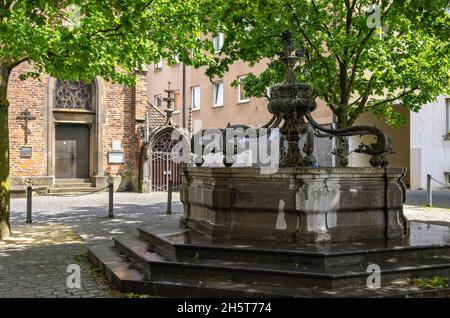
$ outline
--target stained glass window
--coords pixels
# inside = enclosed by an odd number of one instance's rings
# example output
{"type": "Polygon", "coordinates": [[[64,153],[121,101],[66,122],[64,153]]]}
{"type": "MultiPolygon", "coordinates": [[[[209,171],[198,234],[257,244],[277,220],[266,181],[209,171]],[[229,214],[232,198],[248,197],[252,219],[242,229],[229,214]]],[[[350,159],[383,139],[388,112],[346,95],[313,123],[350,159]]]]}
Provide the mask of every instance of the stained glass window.
{"type": "Polygon", "coordinates": [[[56,83],[56,95],[55,108],[70,109],[77,109],[92,110],[92,84],[87,84],[82,81],[72,81],[60,80],[58,79],[56,83]]]}

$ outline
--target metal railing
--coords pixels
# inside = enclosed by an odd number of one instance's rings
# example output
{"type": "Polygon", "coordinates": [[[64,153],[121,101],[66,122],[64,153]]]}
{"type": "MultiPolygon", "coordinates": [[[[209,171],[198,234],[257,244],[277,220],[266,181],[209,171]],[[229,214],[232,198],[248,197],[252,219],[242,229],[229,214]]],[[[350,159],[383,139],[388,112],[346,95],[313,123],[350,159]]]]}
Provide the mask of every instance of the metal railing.
{"type": "MultiPolygon", "coordinates": [[[[78,194],[57,195],[60,197],[77,197],[95,194],[103,191],[107,189],[109,194],[108,197],[108,217],[113,219],[114,215],[114,181],[109,179],[108,185],[104,187],[90,192],[78,194]]],[[[28,184],[26,191],[27,209],[26,223],[32,223],[32,210],[33,192],[34,190],[32,185],[28,184]]],[[[174,185],[173,180],[169,179],[168,183],[167,202],[166,214],[168,215],[172,214],[172,206],[174,185]]]]}
{"type": "Polygon", "coordinates": [[[446,184],[437,180],[430,175],[432,174],[427,174],[427,206],[432,207],[432,203],[433,201],[432,196],[433,198],[432,191],[433,191],[432,186],[432,181],[433,181],[441,185],[445,188],[446,188],[450,189],[450,184],[446,184]]]}
{"type": "MultiPolygon", "coordinates": [[[[62,194],[57,197],[79,197],[86,196],[102,192],[108,189],[109,195],[108,199],[109,203],[108,214],[109,219],[114,217],[114,180],[108,180],[108,185],[102,188],[93,190],[89,192],[76,194],[62,194]]],[[[32,223],[32,210],[33,192],[34,190],[32,185],[28,183],[26,191],[27,209],[26,223],[32,223]]]]}

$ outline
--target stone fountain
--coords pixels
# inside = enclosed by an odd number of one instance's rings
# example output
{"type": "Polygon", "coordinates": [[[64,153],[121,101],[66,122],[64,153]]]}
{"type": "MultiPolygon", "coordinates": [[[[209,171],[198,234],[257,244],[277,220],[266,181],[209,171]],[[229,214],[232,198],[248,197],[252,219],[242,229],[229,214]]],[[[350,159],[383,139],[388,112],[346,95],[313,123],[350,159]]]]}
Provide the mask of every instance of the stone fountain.
{"type": "MultiPolygon", "coordinates": [[[[311,114],[317,108],[312,87],[297,82],[293,69],[305,51],[296,51],[291,32],[283,33],[285,48],[280,55],[280,61],[284,63],[286,71],[284,82],[272,88],[268,110],[274,117],[263,127],[269,130],[279,129],[287,144],[287,148],[279,163],[279,168],[273,173],[261,173],[261,168],[224,168],[190,167],[185,169],[185,182],[181,193],[184,206],[183,226],[213,239],[241,239],[272,240],[290,242],[305,242],[342,241],[384,238],[402,238],[407,229],[403,214],[403,204],[405,197],[405,187],[401,179],[406,172],[404,168],[387,168],[387,156],[392,151],[388,137],[375,127],[358,126],[343,130],[327,129],[316,123],[311,114]],[[377,141],[371,145],[361,145],[356,151],[371,155],[372,168],[326,168],[314,169],[316,162],[314,155],[314,137],[341,137],[353,135],[374,135],[377,141]],[[298,144],[301,138],[306,139],[302,152],[298,144]]],[[[201,157],[205,147],[194,147],[207,139],[208,129],[195,134],[192,149],[198,148],[201,152],[194,154],[198,167],[204,162],[201,157]]],[[[239,124],[226,129],[248,128],[239,124]]],[[[224,155],[228,159],[237,153],[224,155]]],[[[229,167],[234,164],[229,159],[229,167]]]]}
{"type": "MultiPolygon", "coordinates": [[[[343,130],[327,129],[316,123],[311,114],[317,108],[312,87],[296,82],[293,69],[305,51],[296,51],[291,32],[284,32],[283,37],[285,47],[279,58],[286,66],[286,76],[283,83],[274,87],[268,109],[273,116],[269,123],[255,134],[257,138],[266,138],[277,130],[287,145],[275,169],[268,173],[261,166],[235,167],[235,158],[242,147],[232,142],[237,140],[221,130],[222,145],[215,147],[214,152],[223,152],[223,165],[219,167],[207,167],[204,163],[205,138],[209,131],[199,131],[191,140],[193,163],[184,167],[184,180],[181,194],[184,210],[182,217],[166,218],[157,224],[138,228],[138,235],[126,235],[115,238],[113,246],[105,244],[89,248],[89,259],[103,270],[107,278],[122,292],[144,293],[172,297],[261,297],[284,296],[293,297],[368,296],[396,296],[425,292],[403,285],[391,285],[394,280],[415,277],[449,276],[450,271],[450,233],[449,228],[406,221],[403,212],[405,189],[402,179],[405,173],[405,168],[388,168],[387,156],[392,152],[389,138],[374,127],[358,126],[343,130]],[[317,168],[314,153],[314,137],[346,137],[354,135],[373,135],[376,141],[370,145],[360,145],[356,151],[370,155],[372,168],[317,168]],[[368,285],[368,270],[375,265],[381,277],[381,288],[375,289],[368,285]],[[298,144],[303,139],[303,150],[298,144]]],[[[244,130],[250,128],[242,125],[228,125],[227,130],[244,130]]]]}

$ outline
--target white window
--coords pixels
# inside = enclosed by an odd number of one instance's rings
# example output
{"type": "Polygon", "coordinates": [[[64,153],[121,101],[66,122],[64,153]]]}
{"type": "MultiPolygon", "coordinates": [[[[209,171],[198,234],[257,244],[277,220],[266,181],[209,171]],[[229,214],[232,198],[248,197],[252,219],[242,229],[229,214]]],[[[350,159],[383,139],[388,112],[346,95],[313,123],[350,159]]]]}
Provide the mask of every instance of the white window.
{"type": "Polygon", "coordinates": [[[160,95],[156,95],[155,98],[155,106],[161,108],[162,106],[162,96],[160,95]]]}
{"type": "Polygon", "coordinates": [[[213,40],[214,49],[216,53],[220,52],[223,46],[224,40],[224,34],[222,33],[218,33],[218,34],[213,40]]]}
{"type": "Polygon", "coordinates": [[[159,70],[162,69],[163,65],[163,60],[161,59],[156,63],[154,65],[155,70],[159,70]]]}
{"type": "Polygon", "coordinates": [[[191,93],[192,95],[192,109],[200,109],[200,86],[195,86],[197,87],[192,87],[191,93]]]}
{"type": "Polygon", "coordinates": [[[179,55],[178,54],[174,54],[173,57],[173,65],[176,65],[180,63],[179,55]]]}
{"type": "Polygon", "coordinates": [[[238,102],[240,103],[247,102],[249,101],[249,97],[246,94],[244,82],[246,76],[241,76],[237,78],[239,83],[238,88],[238,102]]]}
{"type": "Polygon", "coordinates": [[[223,96],[223,82],[221,81],[219,82],[214,83],[214,105],[215,107],[219,106],[223,106],[224,101],[223,96]]]}
{"type": "Polygon", "coordinates": [[[176,91],[174,94],[174,101],[173,108],[174,112],[179,112],[181,108],[181,95],[180,91],[176,91]]]}

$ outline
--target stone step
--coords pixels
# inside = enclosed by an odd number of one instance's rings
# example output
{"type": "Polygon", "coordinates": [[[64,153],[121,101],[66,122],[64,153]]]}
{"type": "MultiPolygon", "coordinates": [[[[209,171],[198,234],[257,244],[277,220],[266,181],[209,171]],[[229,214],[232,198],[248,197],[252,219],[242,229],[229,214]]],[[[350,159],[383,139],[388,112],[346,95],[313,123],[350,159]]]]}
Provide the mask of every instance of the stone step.
{"type": "MultiPolygon", "coordinates": [[[[144,275],[146,279],[175,278],[179,277],[211,280],[218,278],[222,281],[242,282],[247,283],[281,284],[287,286],[298,286],[312,288],[322,288],[334,290],[338,288],[361,286],[365,285],[369,274],[366,271],[368,264],[351,265],[327,268],[322,268],[314,265],[292,264],[274,264],[254,263],[243,261],[233,261],[225,259],[205,260],[198,258],[187,261],[170,261],[150,250],[147,242],[131,236],[121,236],[114,239],[114,245],[120,253],[128,257],[144,275]]],[[[381,269],[382,283],[387,284],[400,278],[418,277],[432,277],[438,275],[448,276],[450,272],[450,258],[435,259],[432,265],[420,261],[380,262],[381,269]]]]}
{"type": "MultiPolygon", "coordinates": [[[[12,186],[10,190],[11,199],[12,198],[26,198],[27,196],[27,186],[12,186]]],[[[33,196],[40,195],[45,195],[48,191],[49,187],[47,186],[33,186],[33,196]]]]}
{"type": "MultiPolygon", "coordinates": [[[[266,297],[274,297],[276,286],[271,286],[238,284],[227,282],[221,282],[213,281],[209,282],[187,279],[178,278],[174,279],[159,279],[147,280],[125,260],[111,244],[108,243],[88,248],[88,257],[92,264],[102,270],[106,278],[110,282],[117,288],[119,292],[126,293],[147,294],[168,297],[253,297],[261,298],[266,297]]],[[[278,297],[287,297],[296,293],[280,293],[278,297]]]]}
{"type": "Polygon", "coordinates": [[[91,181],[90,178],[63,178],[61,179],[57,178],[59,179],[55,179],[55,183],[58,184],[65,184],[70,183],[68,184],[75,183],[89,183],[90,185],[91,181]]]}
{"type": "Polygon", "coordinates": [[[398,284],[380,288],[375,290],[364,287],[356,289],[341,289],[334,291],[317,288],[313,289],[295,286],[282,286],[262,283],[252,284],[224,281],[217,279],[196,279],[181,277],[156,279],[148,280],[127,261],[110,243],[106,243],[88,248],[88,257],[92,264],[102,270],[107,278],[120,292],[125,293],[148,294],[153,296],[172,297],[214,297],[218,298],[239,297],[255,297],[259,298],[270,297],[392,297],[405,297],[406,295],[416,297],[442,297],[450,294],[450,289],[435,290],[431,289],[423,289],[412,286],[398,284]]]}
{"type": "Polygon", "coordinates": [[[92,187],[92,183],[90,182],[86,182],[82,183],[58,183],[54,184],[54,188],[79,188],[92,187]]]}
{"type": "Polygon", "coordinates": [[[73,187],[55,188],[51,188],[49,191],[50,194],[66,194],[71,193],[69,194],[76,193],[82,193],[93,192],[100,189],[92,186],[88,187],[73,187]]]}
{"type": "Polygon", "coordinates": [[[147,241],[153,251],[169,260],[176,261],[189,261],[195,258],[204,259],[224,259],[232,261],[245,261],[255,263],[314,265],[322,268],[327,267],[373,263],[378,264],[387,260],[394,261],[403,261],[430,260],[438,257],[450,257],[450,245],[446,244],[438,245],[420,245],[416,246],[404,245],[400,242],[391,242],[389,248],[371,241],[365,242],[344,243],[341,248],[338,244],[309,247],[308,246],[298,247],[291,244],[283,243],[227,241],[212,241],[189,230],[172,229],[164,234],[155,231],[151,226],[138,228],[140,238],[147,241]]]}

